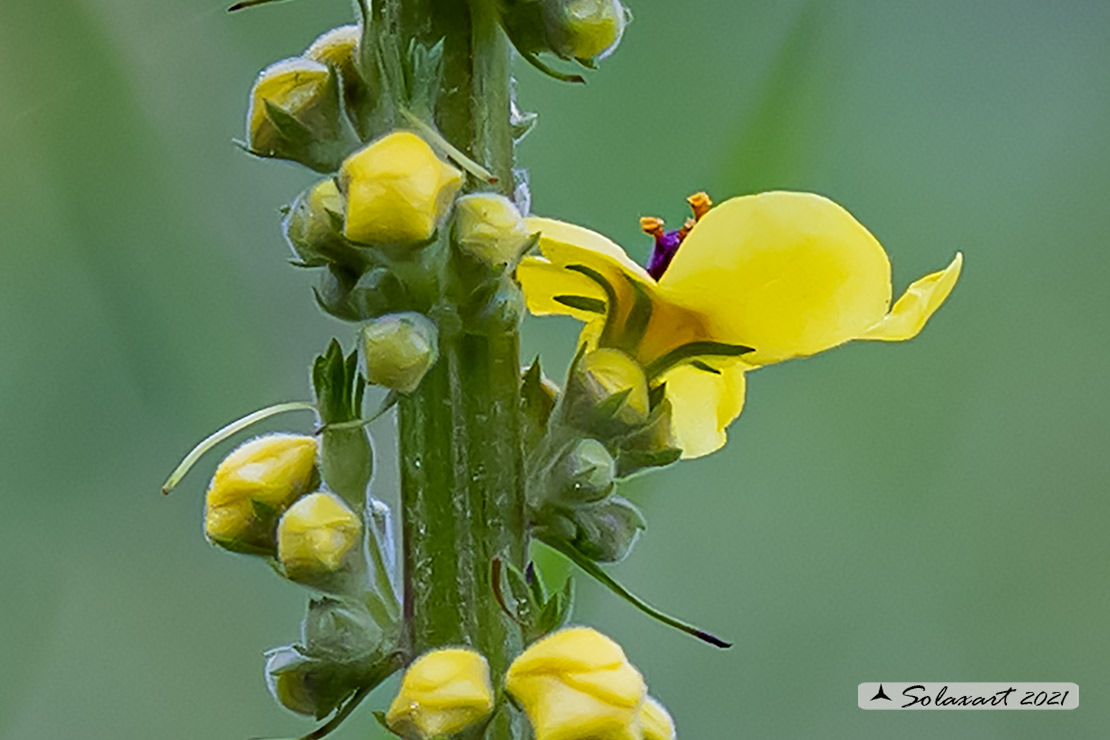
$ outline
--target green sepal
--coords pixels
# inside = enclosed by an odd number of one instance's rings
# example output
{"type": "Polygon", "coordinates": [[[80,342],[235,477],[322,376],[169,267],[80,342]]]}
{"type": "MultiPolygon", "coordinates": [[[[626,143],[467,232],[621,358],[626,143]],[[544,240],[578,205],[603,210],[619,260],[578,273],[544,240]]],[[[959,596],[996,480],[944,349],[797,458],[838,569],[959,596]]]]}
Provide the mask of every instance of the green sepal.
{"type": "MultiPolygon", "coordinates": [[[[269,100],[264,100],[265,112],[266,117],[274,126],[282,137],[288,142],[296,146],[307,146],[313,142],[313,133],[305,124],[269,100]]],[[[260,152],[264,155],[269,153],[260,152]]]]}
{"type": "Polygon", "coordinates": [[[537,637],[554,631],[566,625],[572,615],[574,603],[574,596],[573,579],[569,576],[564,584],[563,588],[553,593],[551,597],[545,604],[536,624],[537,637]]]}
{"type": "Polygon", "coordinates": [[[553,393],[549,385],[545,384],[538,354],[522,377],[521,391],[522,441],[525,450],[532,450],[538,447],[547,431],[549,419],[558,399],[553,393]]]}
{"type": "Polygon", "coordinates": [[[620,496],[612,496],[599,503],[575,507],[572,514],[577,530],[572,545],[585,556],[596,562],[613,563],[623,560],[631,550],[642,531],[646,530],[647,523],[641,511],[633,504],[620,496]]]}

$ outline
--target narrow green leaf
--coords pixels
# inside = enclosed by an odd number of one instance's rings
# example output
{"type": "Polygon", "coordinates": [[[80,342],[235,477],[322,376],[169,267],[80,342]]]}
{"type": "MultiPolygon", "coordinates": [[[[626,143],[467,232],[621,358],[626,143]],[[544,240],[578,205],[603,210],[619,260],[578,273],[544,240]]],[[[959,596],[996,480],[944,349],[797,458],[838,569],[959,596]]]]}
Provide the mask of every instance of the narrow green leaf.
{"type": "Polygon", "coordinates": [[[568,543],[544,539],[545,543],[562,554],[578,566],[581,570],[633,606],[654,619],[712,645],[722,648],[730,648],[732,644],[721,639],[704,630],[662,612],[648,604],[620,584],[595,563],[579,552],[568,543]]]}

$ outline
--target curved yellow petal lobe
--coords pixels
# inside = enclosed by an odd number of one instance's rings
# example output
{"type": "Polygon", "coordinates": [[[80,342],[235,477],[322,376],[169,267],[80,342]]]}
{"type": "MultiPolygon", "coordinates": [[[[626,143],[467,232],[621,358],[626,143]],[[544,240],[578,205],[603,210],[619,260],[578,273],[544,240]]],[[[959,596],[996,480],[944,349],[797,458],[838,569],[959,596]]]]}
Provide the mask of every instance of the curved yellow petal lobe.
{"type": "Polygon", "coordinates": [[[963,256],[958,252],[956,256],[946,269],[926,276],[914,282],[898,300],[890,311],[884,318],[861,334],[858,339],[890,341],[903,341],[913,338],[923,329],[927,321],[946,299],[953,289],[962,270],[963,256]]]}
{"type": "Polygon", "coordinates": [[[828,349],[854,338],[883,318],[890,300],[890,263],[880,243],[841,206],[817,194],[788,192],[772,192],[730,199],[710,210],[689,233],[658,285],[666,298],[704,316],[710,333],[719,341],[754,346],[756,350],[744,358],[747,364],[763,365],[828,349]]]}
{"type": "Polygon", "coordinates": [[[289,579],[297,582],[312,583],[342,568],[347,555],[359,544],[362,530],[361,521],[342,499],[330,492],[320,491],[301,498],[287,510],[280,520],[277,533],[279,558],[289,579]]]}
{"type": "Polygon", "coordinates": [[[665,708],[653,697],[648,696],[643,705],[639,719],[644,740],[675,740],[676,732],[673,720],[665,708]]]}
{"type": "Polygon", "coordinates": [[[733,360],[728,363],[707,361],[708,365],[718,370],[720,374],[715,374],[691,365],[681,365],[667,372],[662,378],[666,385],[666,395],[671,404],[671,432],[676,444],[683,451],[682,458],[689,459],[705,456],[721,448],[727,440],[726,427],[741,414],[745,397],[745,370],[751,369],[741,362],[733,360]]]}
{"type": "Polygon", "coordinates": [[[411,664],[404,675],[399,692],[386,713],[386,722],[394,732],[409,740],[426,740],[454,735],[487,717],[493,709],[494,701],[487,662],[483,656],[473,650],[462,648],[445,648],[426,653],[411,664]]]}

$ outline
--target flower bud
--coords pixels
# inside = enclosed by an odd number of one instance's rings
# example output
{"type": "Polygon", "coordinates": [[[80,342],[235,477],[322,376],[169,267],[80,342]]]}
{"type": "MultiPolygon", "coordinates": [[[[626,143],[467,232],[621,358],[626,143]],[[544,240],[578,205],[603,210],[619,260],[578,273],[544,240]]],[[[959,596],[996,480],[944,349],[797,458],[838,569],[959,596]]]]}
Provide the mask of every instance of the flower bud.
{"type": "Polygon", "coordinates": [[[639,719],[646,692],[645,684],[640,674],[628,661],[620,647],[609,638],[590,628],[578,627],[558,631],[534,643],[511,664],[506,676],[506,688],[527,715],[537,740],[641,740],[639,719]]]}
{"type": "Polygon", "coordinates": [[[598,501],[607,497],[614,487],[615,461],[603,444],[594,439],[587,438],[579,441],[560,461],[557,471],[561,491],[560,500],[569,503],[589,503],[598,501]]]}
{"type": "Polygon", "coordinates": [[[438,358],[438,332],[434,323],[424,315],[412,311],[383,316],[362,327],[363,354],[367,378],[372,383],[405,393],[413,392],[438,358]]]}
{"type": "Polygon", "coordinates": [[[328,588],[335,584],[338,576],[351,567],[348,556],[355,552],[361,540],[362,524],[359,518],[342,499],[330,492],[320,491],[299,499],[283,514],[278,527],[278,555],[288,580],[319,588],[328,588]]]}
{"type": "Polygon", "coordinates": [[[270,692],[278,702],[293,712],[320,718],[330,713],[357,687],[360,676],[351,666],[307,656],[294,646],[285,646],[269,651],[266,655],[266,680],[270,692]]]}
{"type": "Polygon", "coordinates": [[[619,0],[543,0],[543,22],[546,38],[553,52],[564,58],[572,58],[588,62],[593,62],[604,58],[613,52],[619,43],[627,21],[627,12],[619,0]]]}
{"type": "Polygon", "coordinates": [[[333,179],[329,178],[321,181],[298,196],[283,220],[283,234],[294,253],[305,265],[314,267],[335,264],[359,270],[365,262],[358,250],[343,239],[340,233],[343,215],[343,200],[333,179]]]}
{"type": "Polygon", "coordinates": [[[247,130],[247,141],[250,151],[259,156],[297,161],[319,172],[333,172],[351,142],[345,138],[337,82],[328,67],[317,62],[299,58],[292,58],[273,64],[261,73],[252,88],[247,130]]]}
{"type": "Polygon", "coordinates": [[[340,188],[346,198],[344,235],[354,242],[366,244],[411,244],[424,242],[432,237],[449,208],[462,183],[460,172],[438,158],[429,145],[416,134],[405,131],[397,131],[380,138],[347,158],[340,171],[340,188]]]}
{"type": "Polygon", "coordinates": [[[383,629],[365,609],[330,598],[311,600],[308,613],[302,624],[302,639],[306,652],[314,656],[339,660],[351,660],[373,655],[381,647],[384,636],[383,629]]]}
{"type": "Polygon", "coordinates": [[[349,116],[363,138],[369,138],[368,125],[370,110],[378,96],[380,85],[376,78],[377,66],[372,64],[368,70],[361,70],[359,66],[361,27],[355,23],[334,28],[320,36],[303,54],[304,58],[337,68],[340,73],[344,98],[349,116]],[[363,72],[369,73],[374,79],[367,79],[363,72]]]}
{"type": "Polygon", "coordinates": [[[282,512],[299,497],[316,485],[318,478],[316,467],[317,443],[313,437],[282,434],[271,434],[251,440],[240,446],[224,459],[218,467],[206,495],[205,533],[212,543],[233,551],[272,556],[276,552],[275,529],[282,512]]]}
{"type": "Polygon", "coordinates": [[[639,718],[640,725],[644,740],[675,740],[676,734],[673,720],[665,708],[653,697],[648,696],[645,700],[639,718]]]}
{"type": "Polygon", "coordinates": [[[642,366],[621,350],[603,348],[587,352],[577,364],[567,389],[568,413],[572,422],[587,430],[602,430],[609,435],[642,425],[648,420],[650,408],[648,382],[642,366]]]}
{"type": "Polygon", "coordinates": [[[487,662],[484,657],[471,649],[447,648],[426,653],[411,664],[402,678],[400,689],[386,715],[386,721],[392,731],[409,740],[427,740],[454,735],[484,719],[492,712],[494,703],[487,662]]]}
{"type": "Polygon", "coordinates": [[[456,242],[462,250],[479,260],[491,265],[511,263],[518,257],[531,236],[516,206],[504,196],[488,193],[478,193],[461,197],[456,204],[455,231],[456,242]]]}
{"type": "Polygon", "coordinates": [[[641,533],[647,526],[643,515],[635,505],[623,498],[615,496],[596,504],[576,507],[571,514],[577,529],[571,544],[586,557],[598,562],[612,563],[622,561],[631,550],[641,533]]]}

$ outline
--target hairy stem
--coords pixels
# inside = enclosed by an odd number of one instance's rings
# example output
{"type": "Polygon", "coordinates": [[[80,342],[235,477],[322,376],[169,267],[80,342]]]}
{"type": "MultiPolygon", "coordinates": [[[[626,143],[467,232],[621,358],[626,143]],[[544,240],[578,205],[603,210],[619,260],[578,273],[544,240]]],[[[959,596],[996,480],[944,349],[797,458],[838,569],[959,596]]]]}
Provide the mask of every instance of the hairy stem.
{"type": "MultiPolygon", "coordinates": [[[[412,656],[442,645],[471,645],[488,658],[496,682],[520,647],[520,631],[499,610],[490,585],[491,564],[495,556],[523,567],[526,547],[519,412],[519,338],[516,319],[479,320],[446,297],[466,295],[451,284],[461,278],[447,268],[438,294],[425,309],[440,317],[440,358],[416,391],[398,401],[401,467],[403,556],[403,605],[406,644],[412,656]]],[[[372,6],[379,50],[404,54],[415,44],[428,48],[443,42],[442,72],[430,122],[447,142],[490,172],[502,194],[511,191],[513,158],[509,113],[510,87],[508,44],[500,28],[494,0],[384,0],[372,6]]],[[[485,736],[502,740],[525,737],[520,724],[503,715],[492,721],[485,736]]],[[[396,79],[389,81],[397,105],[405,104],[396,79]]],[[[492,183],[475,179],[471,186],[489,190],[492,183]]],[[[405,67],[404,57],[399,65],[384,59],[384,67],[405,67]]],[[[395,125],[405,126],[404,117],[398,114],[395,125]]],[[[444,260],[449,259],[450,249],[440,250],[444,260]]],[[[412,90],[413,80],[401,84],[412,90]]]]}

